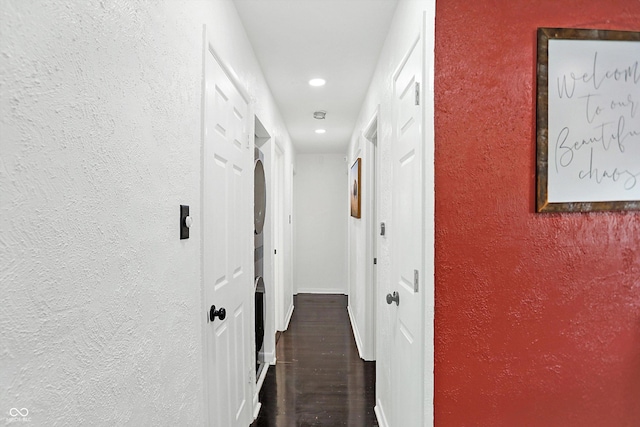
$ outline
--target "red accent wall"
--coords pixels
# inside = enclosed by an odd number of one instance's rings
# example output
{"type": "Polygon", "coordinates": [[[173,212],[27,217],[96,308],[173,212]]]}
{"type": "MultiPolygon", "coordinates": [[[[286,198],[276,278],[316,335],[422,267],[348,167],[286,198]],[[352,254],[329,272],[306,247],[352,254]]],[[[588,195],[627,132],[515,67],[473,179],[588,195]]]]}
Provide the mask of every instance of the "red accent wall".
{"type": "Polygon", "coordinates": [[[537,27],[562,27],[640,30],[640,0],[438,0],[436,4],[435,92],[436,200],[435,425],[439,426],[640,426],[640,213],[601,213],[535,214],[535,72],[537,27]]]}

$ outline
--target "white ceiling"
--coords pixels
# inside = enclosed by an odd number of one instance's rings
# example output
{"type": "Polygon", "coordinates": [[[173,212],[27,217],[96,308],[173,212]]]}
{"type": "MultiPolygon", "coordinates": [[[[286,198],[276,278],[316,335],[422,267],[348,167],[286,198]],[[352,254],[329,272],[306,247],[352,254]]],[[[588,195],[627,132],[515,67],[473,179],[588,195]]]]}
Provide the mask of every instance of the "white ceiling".
{"type": "Polygon", "coordinates": [[[303,153],[345,153],[361,106],[368,88],[398,0],[234,0],[236,7],[297,151],[303,153]],[[324,87],[311,87],[307,82],[314,77],[324,78],[327,82],[324,87]],[[326,120],[313,119],[313,111],[327,110],[326,120]],[[318,128],[326,128],[326,133],[320,136],[313,131],[318,128]]]}

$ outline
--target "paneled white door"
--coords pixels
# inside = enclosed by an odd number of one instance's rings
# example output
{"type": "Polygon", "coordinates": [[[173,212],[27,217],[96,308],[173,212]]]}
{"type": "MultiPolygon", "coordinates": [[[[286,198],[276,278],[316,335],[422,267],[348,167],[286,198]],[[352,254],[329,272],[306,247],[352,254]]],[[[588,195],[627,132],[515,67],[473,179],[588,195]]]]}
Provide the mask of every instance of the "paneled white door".
{"type": "Polygon", "coordinates": [[[392,409],[390,413],[389,427],[423,427],[423,387],[424,323],[423,274],[424,256],[423,251],[424,225],[423,216],[424,208],[423,191],[424,187],[423,164],[423,113],[421,95],[423,68],[423,41],[420,33],[407,52],[394,75],[394,110],[393,185],[392,217],[393,221],[391,261],[392,283],[386,306],[391,311],[388,318],[392,320],[390,366],[392,397],[392,409]]]}
{"type": "Polygon", "coordinates": [[[248,149],[249,123],[249,110],[247,102],[226,74],[207,42],[205,53],[203,179],[203,267],[206,320],[205,328],[206,342],[207,401],[210,425],[217,427],[247,427],[251,421],[251,384],[255,369],[249,356],[253,354],[250,337],[253,336],[251,306],[253,277],[252,258],[253,227],[251,203],[253,199],[252,188],[252,151],[248,149]]]}
{"type": "Polygon", "coordinates": [[[285,310],[284,268],[284,255],[285,251],[284,238],[284,200],[283,196],[284,190],[284,155],[282,149],[275,143],[274,150],[274,157],[272,174],[274,182],[273,189],[273,222],[274,252],[274,284],[276,307],[276,319],[275,326],[277,331],[285,331],[285,320],[286,315],[285,310]]]}

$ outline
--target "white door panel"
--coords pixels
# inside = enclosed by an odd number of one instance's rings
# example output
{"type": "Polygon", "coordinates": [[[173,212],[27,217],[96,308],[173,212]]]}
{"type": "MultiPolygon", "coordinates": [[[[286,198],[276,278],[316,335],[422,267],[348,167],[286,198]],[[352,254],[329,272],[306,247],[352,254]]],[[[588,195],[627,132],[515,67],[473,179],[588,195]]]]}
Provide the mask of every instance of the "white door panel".
{"type": "Polygon", "coordinates": [[[218,427],[246,427],[250,422],[250,377],[251,371],[249,334],[252,280],[251,265],[252,225],[250,211],[252,170],[250,153],[245,146],[249,134],[248,117],[248,104],[227,76],[211,51],[207,49],[205,55],[205,76],[203,172],[203,264],[205,309],[214,306],[218,309],[225,308],[226,314],[223,320],[219,317],[207,321],[205,328],[207,350],[206,354],[207,390],[210,425],[218,427]]]}
{"type": "Polygon", "coordinates": [[[423,325],[423,298],[419,280],[423,264],[422,241],[424,233],[422,217],[423,209],[423,113],[420,97],[423,71],[422,36],[418,36],[407,52],[394,75],[394,138],[392,151],[393,155],[393,197],[392,208],[393,226],[391,264],[392,283],[391,290],[398,293],[399,303],[392,302],[387,307],[391,324],[391,344],[389,372],[391,376],[391,408],[387,408],[389,427],[419,427],[423,425],[423,354],[424,350],[423,325]]]}

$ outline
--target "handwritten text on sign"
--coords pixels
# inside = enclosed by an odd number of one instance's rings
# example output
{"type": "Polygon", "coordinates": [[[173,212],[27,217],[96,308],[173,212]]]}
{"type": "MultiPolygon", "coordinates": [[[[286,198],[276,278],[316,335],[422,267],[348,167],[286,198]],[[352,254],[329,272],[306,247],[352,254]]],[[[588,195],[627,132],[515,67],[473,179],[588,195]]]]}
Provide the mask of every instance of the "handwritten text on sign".
{"type": "Polygon", "coordinates": [[[640,199],[640,43],[623,41],[563,40],[549,40],[548,67],[548,202],[566,202],[631,201],[640,199]]]}

